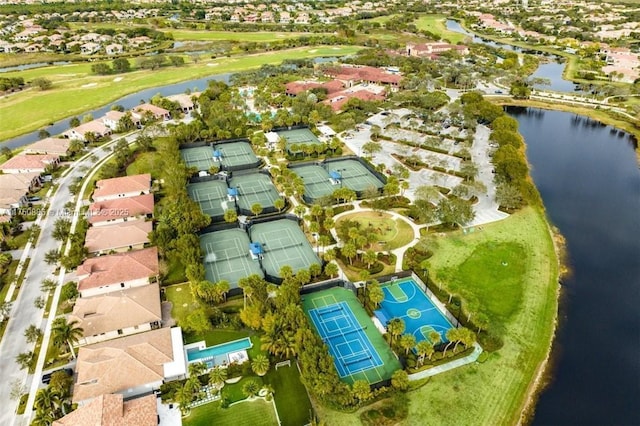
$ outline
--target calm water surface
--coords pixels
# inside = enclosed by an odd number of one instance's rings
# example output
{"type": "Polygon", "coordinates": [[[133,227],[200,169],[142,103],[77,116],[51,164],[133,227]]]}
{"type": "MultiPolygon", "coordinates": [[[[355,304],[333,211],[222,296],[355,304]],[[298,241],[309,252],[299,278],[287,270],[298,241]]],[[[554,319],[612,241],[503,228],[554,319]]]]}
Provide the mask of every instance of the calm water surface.
{"type": "Polygon", "coordinates": [[[551,222],[558,227],[567,240],[573,276],[563,282],[563,300],[560,313],[561,323],[554,349],[555,360],[552,381],[539,400],[534,419],[535,425],[640,424],[640,279],[640,174],[634,150],[634,140],[628,135],[571,113],[515,108],[508,111],[520,122],[520,130],[527,142],[527,155],[532,167],[532,176],[543,198],[551,222]]]}

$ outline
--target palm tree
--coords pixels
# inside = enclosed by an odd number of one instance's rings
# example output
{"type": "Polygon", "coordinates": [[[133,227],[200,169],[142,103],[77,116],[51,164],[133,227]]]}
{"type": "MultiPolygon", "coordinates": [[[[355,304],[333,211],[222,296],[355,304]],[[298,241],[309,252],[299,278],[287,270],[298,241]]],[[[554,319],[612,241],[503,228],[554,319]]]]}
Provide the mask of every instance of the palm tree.
{"type": "Polygon", "coordinates": [[[479,334],[484,330],[486,330],[490,323],[490,321],[487,315],[481,312],[477,314],[474,320],[474,322],[478,328],[478,334],[479,334]]]}
{"type": "Polygon", "coordinates": [[[264,376],[269,369],[270,365],[268,358],[264,355],[261,354],[256,356],[251,365],[253,372],[260,376],[264,376]]]}
{"type": "Polygon", "coordinates": [[[458,344],[461,343],[467,348],[474,344],[476,340],[476,334],[471,330],[465,327],[462,327],[458,329],[459,334],[458,339],[454,347],[454,353],[458,344]]]}
{"type": "Polygon", "coordinates": [[[339,272],[339,270],[338,265],[332,262],[325,264],[324,270],[325,274],[331,277],[337,276],[339,272]]]}
{"type": "Polygon", "coordinates": [[[446,352],[451,344],[459,340],[460,334],[458,329],[454,328],[450,328],[446,333],[446,337],[449,342],[445,347],[445,349],[443,353],[443,358],[445,357],[446,353],[446,352]]]}
{"type": "Polygon", "coordinates": [[[74,359],[76,358],[75,352],[72,345],[79,343],[78,342],[83,336],[84,329],[78,327],[79,321],[75,320],[68,322],[63,316],[55,319],[52,325],[52,332],[53,340],[56,345],[67,345],[74,359]]]}
{"type": "Polygon", "coordinates": [[[224,218],[225,222],[229,223],[233,223],[236,222],[238,216],[236,210],[232,209],[227,209],[229,210],[225,210],[224,214],[224,218]]]}
{"type": "Polygon", "coordinates": [[[31,426],[51,426],[53,422],[57,419],[53,412],[48,410],[36,410],[35,416],[31,422],[31,426]]]}
{"type": "Polygon", "coordinates": [[[403,370],[398,370],[393,373],[391,380],[391,384],[393,388],[403,391],[407,390],[409,386],[409,380],[408,373],[403,370]]]}
{"type": "Polygon", "coordinates": [[[378,285],[371,284],[369,287],[369,300],[373,303],[376,308],[378,308],[379,304],[384,300],[385,296],[383,291],[381,287],[378,285]]]}
{"type": "Polygon", "coordinates": [[[355,245],[351,243],[347,243],[342,247],[341,251],[342,255],[348,258],[349,262],[352,266],[353,259],[357,254],[357,250],[355,245]]]}
{"type": "Polygon", "coordinates": [[[438,345],[442,340],[441,334],[434,330],[433,330],[429,332],[428,336],[427,336],[429,341],[434,347],[438,345]]]}
{"type": "Polygon", "coordinates": [[[372,394],[371,392],[371,388],[368,382],[364,380],[358,380],[353,383],[352,388],[352,392],[355,398],[361,401],[365,401],[371,398],[372,394]]]}
{"type": "Polygon", "coordinates": [[[60,395],[58,391],[54,388],[50,387],[46,387],[39,390],[36,394],[34,402],[34,406],[36,410],[45,412],[47,411],[55,413],[57,411],[61,408],[63,404],[63,400],[60,395]]]}
{"type": "Polygon", "coordinates": [[[274,207],[279,211],[277,212],[281,212],[285,205],[285,203],[284,199],[280,198],[277,198],[277,199],[273,201],[275,202],[273,203],[274,207]]]}
{"type": "Polygon", "coordinates": [[[371,265],[377,261],[377,255],[375,251],[371,250],[368,250],[364,253],[363,257],[363,261],[367,264],[367,268],[371,268],[371,265]]]}
{"type": "Polygon", "coordinates": [[[258,216],[263,210],[263,208],[261,204],[259,203],[253,203],[255,204],[251,205],[250,209],[254,216],[258,216]]]}
{"type": "Polygon", "coordinates": [[[405,325],[404,321],[400,318],[394,318],[389,322],[387,326],[387,330],[391,336],[391,341],[393,342],[400,336],[404,333],[405,329],[405,325]]]}
{"type": "Polygon", "coordinates": [[[33,324],[32,324],[25,330],[24,334],[26,339],[28,343],[33,343],[37,341],[42,335],[42,332],[40,328],[33,324]]]}
{"type": "Polygon", "coordinates": [[[29,351],[27,352],[19,353],[16,357],[15,361],[19,365],[21,369],[28,369],[31,365],[32,364],[34,359],[34,355],[33,351],[29,351]]]}
{"type": "Polygon", "coordinates": [[[192,391],[186,383],[177,389],[174,395],[174,400],[179,406],[179,408],[183,416],[186,416],[190,411],[190,404],[193,399],[193,395],[192,391]]]}
{"type": "Polygon", "coordinates": [[[416,339],[414,335],[412,334],[403,334],[400,339],[400,345],[405,351],[405,355],[408,355],[410,350],[416,345],[416,339]]]}
{"type": "Polygon", "coordinates": [[[219,388],[223,386],[227,377],[227,369],[217,366],[210,371],[209,376],[209,384],[219,388]]]}
{"type": "Polygon", "coordinates": [[[419,365],[423,365],[425,356],[430,359],[434,352],[434,347],[428,340],[423,340],[417,343],[416,348],[419,358],[419,365]]]}
{"type": "Polygon", "coordinates": [[[4,300],[0,302],[0,321],[3,321],[9,317],[11,310],[12,306],[12,302],[4,300]]]}
{"type": "Polygon", "coordinates": [[[256,380],[249,380],[243,385],[242,390],[244,394],[248,397],[252,397],[256,395],[259,391],[260,390],[260,386],[256,380]]]}

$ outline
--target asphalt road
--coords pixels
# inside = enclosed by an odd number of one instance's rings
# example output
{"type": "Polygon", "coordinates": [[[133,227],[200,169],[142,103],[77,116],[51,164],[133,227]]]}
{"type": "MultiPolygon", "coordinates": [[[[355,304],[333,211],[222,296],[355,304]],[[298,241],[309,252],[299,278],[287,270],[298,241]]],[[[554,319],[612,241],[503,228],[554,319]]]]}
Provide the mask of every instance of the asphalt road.
{"type": "MultiPolygon", "coordinates": [[[[32,324],[37,324],[44,332],[44,326],[46,322],[43,318],[44,310],[35,308],[34,300],[43,294],[40,289],[41,282],[47,278],[55,278],[57,282],[58,277],[53,275],[55,267],[46,264],[44,258],[47,251],[60,248],[60,243],[52,237],[53,225],[56,219],[67,214],[65,210],[65,204],[73,199],[68,186],[73,183],[76,178],[84,178],[88,169],[95,163],[89,154],[85,159],[73,163],[65,176],[55,180],[59,187],[49,200],[50,207],[47,215],[41,218],[41,230],[40,239],[31,250],[29,257],[31,259],[21,288],[17,299],[13,305],[11,316],[0,346],[0,406],[4,407],[0,412],[0,425],[15,425],[17,401],[11,400],[10,395],[11,388],[10,384],[17,379],[25,384],[27,389],[31,388],[32,380],[40,381],[40,377],[34,377],[27,374],[26,370],[21,370],[15,361],[16,355],[33,350],[35,344],[28,344],[25,339],[24,334],[25,329],[32,324]]],[[[110,148],[100,147],[90,152],[100,160],[111,153],[110,148]]],[[[129,135],[128,140],[134,139],[136,135],[129,135]]]]}

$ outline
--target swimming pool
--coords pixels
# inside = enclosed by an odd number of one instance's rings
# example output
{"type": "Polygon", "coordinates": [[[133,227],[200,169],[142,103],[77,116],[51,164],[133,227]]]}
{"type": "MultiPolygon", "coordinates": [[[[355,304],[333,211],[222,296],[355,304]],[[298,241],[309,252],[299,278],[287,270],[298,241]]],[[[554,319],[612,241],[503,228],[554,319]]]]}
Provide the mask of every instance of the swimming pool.
{"type": "Polygon", "coordinates": [[[224,356],[230,353],[248,349],[252,347],[252,343],[249,337],[213,346],[202,349],[194,348],[187,350],[187,361],[189,362],[213,360],[217,357],[224,356]]]}

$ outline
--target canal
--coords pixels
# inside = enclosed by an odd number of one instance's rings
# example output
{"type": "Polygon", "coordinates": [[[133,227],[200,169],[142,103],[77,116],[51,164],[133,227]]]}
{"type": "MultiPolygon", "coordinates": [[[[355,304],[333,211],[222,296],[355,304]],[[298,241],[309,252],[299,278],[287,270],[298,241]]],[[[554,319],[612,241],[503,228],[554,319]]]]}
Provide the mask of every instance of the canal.
{"type": "Polygon", "coordinates": [[[550,220],[566,238],[572,275],[563,281],[559,328],[554,345],[552,377],[549,385],[539,399],[533,423],[537,425],[640,424],[640,411],[637,406],[640,384],[640,223],[640,174],[634,149],[637,142],[629,135],[584,117],[570,113],[523,108],[509,108],[508,112],[519,121],[521,132],[527,142],[527,156],[532,168],[532,176],[542,196],[550,220]]]}

